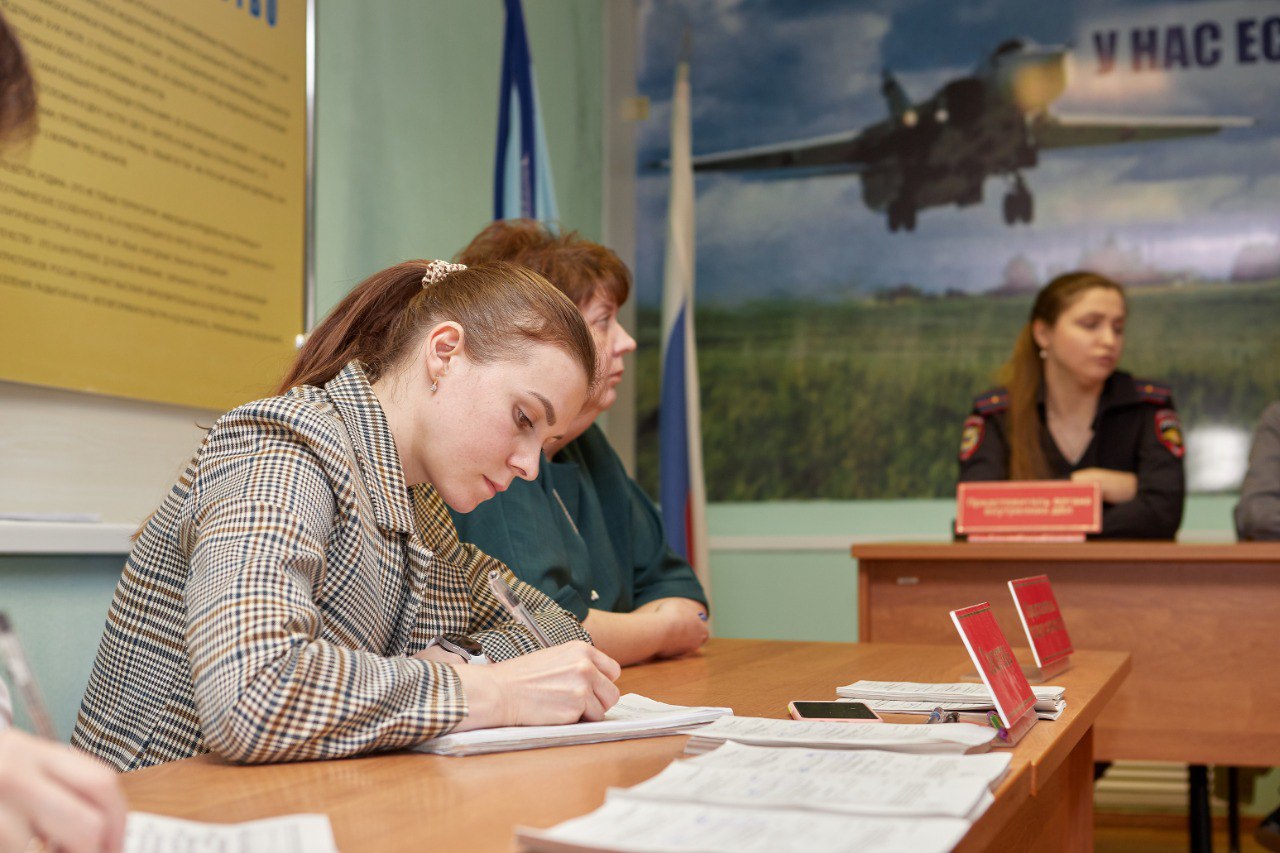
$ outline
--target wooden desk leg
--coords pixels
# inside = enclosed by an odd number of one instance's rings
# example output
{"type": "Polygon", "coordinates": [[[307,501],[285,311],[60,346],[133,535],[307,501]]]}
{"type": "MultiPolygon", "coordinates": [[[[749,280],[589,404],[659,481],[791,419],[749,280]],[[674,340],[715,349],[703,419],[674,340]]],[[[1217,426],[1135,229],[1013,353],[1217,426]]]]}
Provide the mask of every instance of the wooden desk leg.
{"type": "Polygon", "coordinates": [[[1094,847],[1094,749],[1093,744],[1094,732],[1091,726],[1067,759],[1067,766],[1059,772],[1066,772],[1069,778],[1068,799],[1067,832],[1062,849],[1090,853],[1094,847]]]}
{"type": "Polygon", "coordinates": [[[1228,781],[1228,827],[1229,849],[1230,853],[1240,853],[1239,788],[1239,768],[1235,766],[1227,767],[1228,781]]]}
{"type": "Polygon", "coordinates": [[[1038,792],[1027,798],[992,838],[984,838],[980,844],[971,840],[958,846],[960,851],[1068,851],[1072,853],[1092,853],[1094,838],[1093,816],[1093,732],[1091,728],[1050,776],[1037,780],[1038,792]]]}
{"type": "Polygon", "coordinates": [[[1188,769],[1189,775],[1189,846],[1191,853],[1212,853],[1212,828],[1209,804],[1209,797],[1207,767],[1203,765],[1190,765],[1188,769]]]}

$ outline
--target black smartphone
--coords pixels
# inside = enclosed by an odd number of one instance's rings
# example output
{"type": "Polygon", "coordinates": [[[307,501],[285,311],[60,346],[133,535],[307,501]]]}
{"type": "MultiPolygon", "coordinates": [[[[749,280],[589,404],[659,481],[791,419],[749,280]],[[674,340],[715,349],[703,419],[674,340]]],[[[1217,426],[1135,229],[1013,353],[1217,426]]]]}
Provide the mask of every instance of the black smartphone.
{"type": "Polygon", "coordinates": [[[788,709],[792,717],[798,720],[823,721],[843,721],[882,722],[881,718],[863,702],[813,701],[793,701],[788,703],[788,709]]]}

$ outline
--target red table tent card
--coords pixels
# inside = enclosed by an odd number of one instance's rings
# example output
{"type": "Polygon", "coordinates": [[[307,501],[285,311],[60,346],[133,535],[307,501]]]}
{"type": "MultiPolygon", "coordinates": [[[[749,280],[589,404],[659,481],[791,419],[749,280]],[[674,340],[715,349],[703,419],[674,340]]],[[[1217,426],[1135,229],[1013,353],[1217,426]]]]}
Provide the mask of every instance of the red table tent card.
{"type": "Polygon", "coordinates": [[[1010,580],[1008,585],[1021,621],[1029,641],[1037,670],[1035,676],[1041,680],[1049,678],[1069,668],[1073,647],[1047,574],[1010,580]]]}
{"type": "Polygon", "coordinates": [[[1012,747],[1036,722],[1035,696],[1002,631],[992,615],[989,602],[952,611],[950,615],[957,628],[983,683],[991,693],[999,716],[1006,732],[998,742],[1012,747]]]}

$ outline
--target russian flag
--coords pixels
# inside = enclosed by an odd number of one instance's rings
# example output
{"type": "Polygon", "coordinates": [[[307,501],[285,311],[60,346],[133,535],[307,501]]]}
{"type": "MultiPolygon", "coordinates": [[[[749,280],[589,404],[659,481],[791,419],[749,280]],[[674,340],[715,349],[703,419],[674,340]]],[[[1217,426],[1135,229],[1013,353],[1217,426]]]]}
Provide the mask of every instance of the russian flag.
{"type": "Polygon", "coordinates": [[[662,330],[662,368],[659,431],[660,467],[660,502],[668,540],[673,549],[688,559],[709,595],[710,581],[701,439],[699,388],[694,329],[695,233],[695,205],[691,150],[689,64],[683,61],[678,64],[671,116],[670,184],[664,278],[662,330]]]}
{"type": "Polygon", "coordinates": [[[531,57],[520,0],[505,0],[506,21],[500,91],[494,187],[494,219],[531,218],[553,223],[559,219],[543,126],[541,122],[531,57]]]}

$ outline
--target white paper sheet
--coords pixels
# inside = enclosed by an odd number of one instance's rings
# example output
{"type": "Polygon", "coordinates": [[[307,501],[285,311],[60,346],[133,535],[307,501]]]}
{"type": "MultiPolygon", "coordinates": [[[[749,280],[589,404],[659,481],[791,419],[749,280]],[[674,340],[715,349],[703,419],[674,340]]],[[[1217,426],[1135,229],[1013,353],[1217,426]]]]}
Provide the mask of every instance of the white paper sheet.
{"type": "Polygon", "coordinates": [[[139,812],[132,812],[127,816],[124,853],[172,853],[177,850],[186,853],[230,853],[337,853],[329,819],[325,814],[298,814],[234,824],[223,824],[198,822],[139,812]]]}
{"type": "Polygon", "coordinates": [[[883,853],[909,851],[916,853],[943,853],[952,849],[968,830],[969,821],[950,818],[885,818],[767,810],[647,801],[627,796],[626,791],[612,791],[601,809],[547,830],[519,829],[517,836],[527,850],[606,850],[626,853],[804,853],[824,851],[839,853],[883,853]]]}
{"type": "Polygon", "coordinates": [[[900,752],[927,753],[957,753],[980,752],[989,749],[996,732],[991,727],[967,724],[935,725],[801,721],[734,716],[721,718],[695,731],[685,751],[693,753],[707,749],[727,740],[750,744],[770,746],[802,746],[814,748],[859,749],[879,749],[900,752]]]}
{"type": "Polygon", "coordinates": [[[839,750],[757,746],[728,741],[722,747],[700,756],[685,759],[683,763],[722,768],[766,769],[781,772],[827,773],[857,772],[869,775],[893,775],[898,774],[980,778],[993,789],[1007,773],[1013,757],[1009,752],[992,752],[975,755],[931,755],[902,753],[877,750],[839,750]]]}
{"type": "Polygon", "coordinates": [[[669,705],[635,694],[624,694],[602,721],[550,726],[505,727],[476,730],[447,735],[424,742],[414,747],[416,751],[447,755],[466,755],[664,735],[674,734],[733,712],[723,707],[669,705]]]}
{"type": "MultiPolygon", "coordinates": [[[[994,701],[974,702],[959,702],[951,700],[929,702],[875,699],[867,698],[851,699],[841,698],[836,701],[862,702],[875,711],[883,713],[897,713],[913,715],[929,715],[935,708],[940,707],[945,711],[953,711],[974,715],[970,722],[980,722],[981,713],[994,709],[994,701]]],[[[1058,701],[1053,706],[1053,710],[1040,710],[1042,703],[1037,701],[1036,717],[1043,720],[1057,720],[1066,708],[1066,701],[1058,701]]]]}
{"type": "MultiPolygon", "coordinates": [[[[892,713],[930,713],[934,707],[942,706],[944,710],[975,711],[994,709],[994,702],[985,685],[979,682],[943,683],[927,683],[860,680],[854,683],[837,688],[837,695],[843,699],[862,701],[874,710],[892,713]]],[[[1066,708],[1064,687],[1040,685],[1031,688],[1036,700],[1034,707],[1039,719],[1057,720],[1066,708]]]]}
{"type": "MultiPolygon", "coordinates": [[[[840,752],[841,756],[872,761],[850,762],[848,767],[789,769],[760,762],[753,766],[717,766],[698,762],[715,757],[719,750],[701,758],[674,762],[656,776],[627,790],[630,796],[678,803],[687,802],[761,809],[791,809],[873,816],[902,816],[967,818],[989,792],[989,780],[979,775],[945,774],[939,775],[891,761],[878,763],[879,751],[840,752]],[[882,764],[881,772],[873,772],[874,764],[882,764]]],[[[947,756],[947,758],[982,758],[987,756],[947,756]]],[[[923,756],[894,756],[902,759],[923,756]]]]}
{"type": "MultiPolygon", "coordinates": [[[[937,683],[926,683],[862,680],[837,688],[837,694],[842,697],[858,699],[871,698],[876,699],[921,701],[942,700],[969,701],[973,702],[990,701],[991,697],[986,687],[981,682],[937,683]]],[[[1037,699],[1037,708],[1043,703],[1049,706],[1065,697],[1065,688],[1058,686],[1041,685],[1030,688],[1037,699]]]]}

